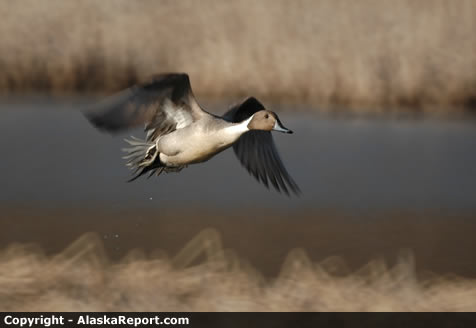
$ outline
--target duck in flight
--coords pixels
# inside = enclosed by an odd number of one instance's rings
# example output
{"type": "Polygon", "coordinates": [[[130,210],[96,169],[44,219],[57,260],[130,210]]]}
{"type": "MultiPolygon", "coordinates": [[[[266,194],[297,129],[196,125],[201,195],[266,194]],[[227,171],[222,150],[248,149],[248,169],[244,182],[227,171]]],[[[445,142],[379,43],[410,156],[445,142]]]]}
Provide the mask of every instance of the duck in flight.
{"type": "Polygon", "coordinates": [[[127,141],[131,147],[124,149],[129,166],[135,171],[132,181],[147,173],[159,175],[163,172],[178,172],[189,165],[206,161],[222,151],[232,146],[235,153],[241,163],[256,179],[267,187],[271,184],[277,191],[281,191],[289,195],[290,191],[299,195],[300,190],[283,165],[272,137],[271,130],[286,133],[292,133],[292,131],[284,127],[276,114],[266,109],[256,98],[250,97],[241,103],[230,108],[222,117],[209,113],[200,107],[193,94],[188,75],[183,73],[168,73],[154,76],[144,83],[135,85],[97,104],[85,113],[88,120],[99,129],[112,133],[116,133],[145,124],[146,139],[142,140],[133,137],[127,141]]]}

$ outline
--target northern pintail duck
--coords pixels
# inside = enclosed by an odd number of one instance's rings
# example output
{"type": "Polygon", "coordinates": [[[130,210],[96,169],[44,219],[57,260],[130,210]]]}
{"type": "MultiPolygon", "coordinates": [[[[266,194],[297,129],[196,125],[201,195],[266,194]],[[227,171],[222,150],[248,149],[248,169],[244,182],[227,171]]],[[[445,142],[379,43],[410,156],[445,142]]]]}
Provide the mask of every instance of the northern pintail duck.
{"type": "Polygon", "coordinates": [[[85,113],[90,122],[100,129],[113,133],[145,124],[146,138],[142,140],[132,137],[132,140],[125,140],[132,146],[123,150],[127,152],[126,158],[135,175],[130,182],[148,172],[150,176],[164,172],[177,172],[191,164],[203,162],[231,146],[243,166],[259,181],[267,187],[269,182],[278,190],[289,194],[289,189],[296,194],[300,192],[299,188],[288,173],[281,160],[272,137],[271,130],[286,133],[292,133],[292,131],[284,127],[276,114],[268,110],[256,99],[251,97],[239,104],[232,107],[222,116],[211,114],[200,107],[193,94],[187,74],[170,73],[157,75],[144,83],[135,85],[99,103],[85,113]]]}

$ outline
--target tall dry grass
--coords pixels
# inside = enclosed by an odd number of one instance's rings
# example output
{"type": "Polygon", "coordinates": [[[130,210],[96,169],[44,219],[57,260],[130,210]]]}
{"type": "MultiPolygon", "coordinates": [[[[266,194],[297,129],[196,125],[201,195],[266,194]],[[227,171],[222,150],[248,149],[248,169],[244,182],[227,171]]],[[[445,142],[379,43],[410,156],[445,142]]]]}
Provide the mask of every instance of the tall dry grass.
{"type": "Polygon", "coordinates": [[[246,0],[230,2],[209,0],[197,1],[174,1],[80,0],[76,1],[50,0],[39,1],[31,0],[14,1],[4,0],[0,2],[2,18],[0,25],[0,90],[4,93],[30,91],[91,92],[116,90],[154,73],[166,71],[184,71],[190,73],[197,94],[214,98],[237,97],[252,94],[275,102],[282,101],[325,107],[379,108],[401,106],[431,111],[439,109],[450,111],[449,107],[474,108],[476,101],[476,45],[475,28],[476,2],[472,0],[402,0],[398,1],[362,0],[310,0],[292,1],[278,0],[258,1],[246,0]]]}
{"type": "Polygon", "coordinates": [[[342,274],[343,263],[337,259],[330,259],[318,264],[312,263],[303,251],[291,250],[278,279],[266,280],[243,260],[231,251],[223,249],[219,235],[213,230],[205,230],[187,245],[172,259],[159,252],[153,256],[147,257],[138,251],[133,252],[119,263],[111,263],[105,254],[100,238],[94,234],[85,235],[60,254],[48,257],[32,246],[14,245],[0,252],[0,310],[5,311],[338,311],[476,311],[476,281],[459,278],[448,278],[434,277],[430,280],[422,281],[416,278],[412,256],[402,257],[401,261],[392,268],[387,268],[383,262],[375,261],[358,271],[350,274],[342,274]]]}

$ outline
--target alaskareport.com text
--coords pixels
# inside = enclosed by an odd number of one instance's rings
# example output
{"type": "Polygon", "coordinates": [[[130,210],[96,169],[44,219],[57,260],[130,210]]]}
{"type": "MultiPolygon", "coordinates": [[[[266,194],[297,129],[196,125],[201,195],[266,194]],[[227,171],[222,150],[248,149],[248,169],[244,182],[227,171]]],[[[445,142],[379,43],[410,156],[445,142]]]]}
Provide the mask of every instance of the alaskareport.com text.
{"type": "Polygon", "coordinates": [[[8,315],[4,317],[3,323],[9,326],[26,327],[40,326],[49,327],[52,325],[63,325],[72,323],[78,325],[128,325],[136,327],[140,325],[189,325],[189,318],[183,317],[170,317],[162,318],[158,316],[141,316],[109,315],[94,316],[86,315],[79,315],[76,320],[70,319],[66,319],[60,315],[55,315],[47,316],[41,315],[37,317],[25,317],[12,315],[8,315]]]}

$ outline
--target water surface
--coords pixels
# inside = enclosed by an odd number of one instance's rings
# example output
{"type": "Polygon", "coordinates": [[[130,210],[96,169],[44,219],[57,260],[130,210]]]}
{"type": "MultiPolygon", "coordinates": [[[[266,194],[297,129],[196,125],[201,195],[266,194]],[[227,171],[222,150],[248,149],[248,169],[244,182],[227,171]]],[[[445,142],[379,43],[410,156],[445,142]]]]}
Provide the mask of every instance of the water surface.
{"type": "MultiPolygon", "coordinates": [[[[476,127],[474,122],[433,120],[391,119],[350,119],[282,113],[281,118],[285,125],[295,131],[294,135],[273,134],[287,168],[302,189],[302,196],[289,198],[259,184],[242,168],[230,149],[204,164],[192,165],[178,174],[163,174],[158,178],[142,179],[132,183],[125,182],[131,176],[122,159],[123,140],[129,133],[113,136],[99,132],[89,124],[75,106],[46,101],[13,103],[4,101],[0,105],[0,138],[2,182],[0,205],[25,204],[47,206],[61,206],[150,207],[154,208],[171,207],[191,208],[197,206],[243,209],[256,207],[281,209],[326,208],[349,209],[442,209],[476,211],[476,127]]],[[[140,130],[132,133],[138,137],[142,134],[140,130]]]]}

